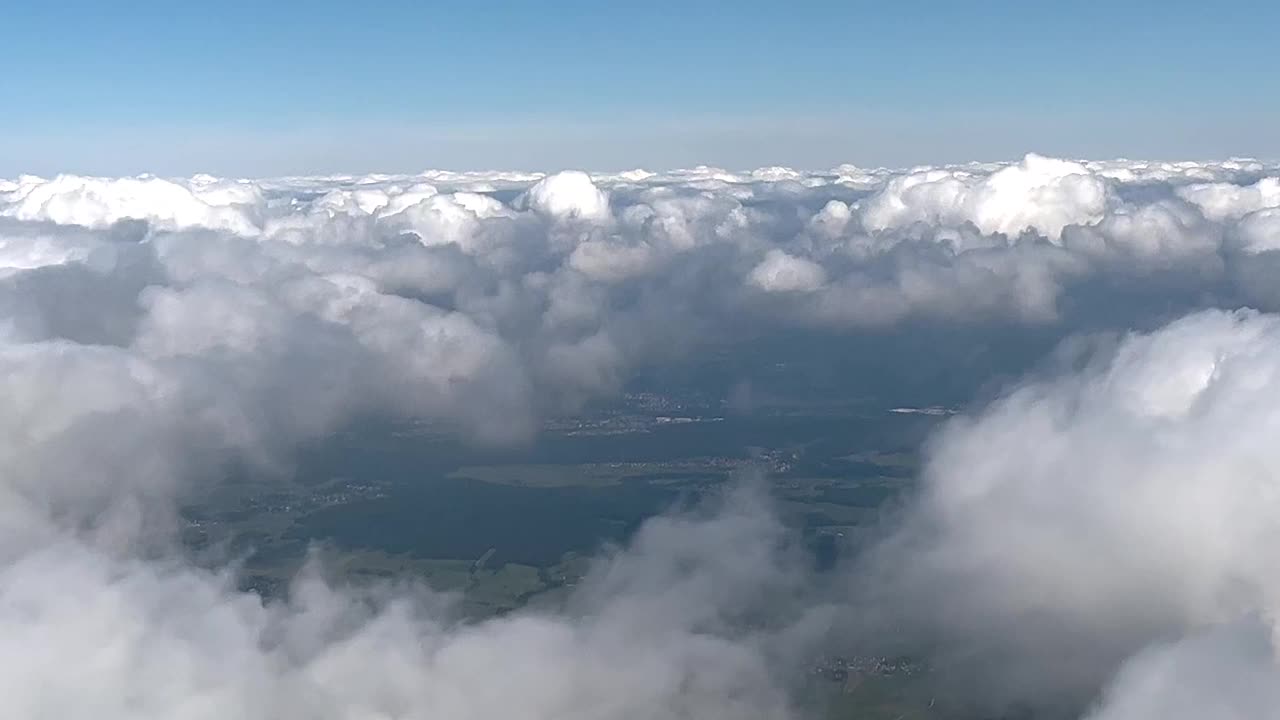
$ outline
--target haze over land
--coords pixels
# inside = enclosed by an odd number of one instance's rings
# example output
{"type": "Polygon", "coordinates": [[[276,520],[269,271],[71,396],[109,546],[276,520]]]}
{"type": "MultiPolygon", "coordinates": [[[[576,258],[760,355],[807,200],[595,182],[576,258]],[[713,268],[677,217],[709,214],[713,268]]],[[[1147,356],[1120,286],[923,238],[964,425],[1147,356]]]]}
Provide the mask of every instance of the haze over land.
{"type": "Polygon", "coordinates": [[[1274,641],[1277,582],[1269,556],[1280,531],[1280,318],[1280,166],[1246,159],[1205,162],[1073,161],[1030,155],[1015,163],[888,169],[625,172],[615,174],[494,172],[275,178],[21,177],[0,181],[0,668],[0,713],[7,717],[184,718],[792,718],[812,715],[802,696],[812,659],[857,648],[934,665],[937,696],[971,712],[1030,711],[1110,719],[1267,717],[1280,709],[1274,641]],[[741,376],[716,379],[724,402],[696,418],[661,409],[663,426],[755,413],[763,403],[758,357],[798,387],[816,382],[786,363],[823,363],[837,386],[885,401],[883,411],[941,423],[924,445],[916,479],[857,548],[820,570],[780,511],[770,475],[756,470],[642,526],[596,558],[559,600],[476,620],[413,577],[353,585],[316,559],[278,596],[264,597],[240,586],[241,556],[199,554],[183,543],[184,505],[233,476],[289,477],[305,448],[331,446],[361,422],[407,423],[488,453],[537,446],[552,424],[628,397],[634,384],[740,358],[741,376]]]}

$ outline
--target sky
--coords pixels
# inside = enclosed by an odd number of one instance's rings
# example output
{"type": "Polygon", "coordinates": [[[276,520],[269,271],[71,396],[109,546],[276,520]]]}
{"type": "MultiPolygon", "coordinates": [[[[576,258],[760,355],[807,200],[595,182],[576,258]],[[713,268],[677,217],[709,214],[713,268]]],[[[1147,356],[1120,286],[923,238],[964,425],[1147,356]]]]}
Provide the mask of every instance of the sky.
{"type": "Polygon", "coordinates": [[[709,164],[738,168],[772,165],[818,168],[847,163],[871,166],[1018,158],[1030,150],[1058,156],[1184,158],[1280,156],[1280,142],[1271,131],[1280,117],[1271,41],[1280,16],[1275,3],[1103,2],[732,2],[385,2],[364,6],[348,2],[101,3],[73,0],[59,3],[16,3],[6,9],[0,39],[16,66],[0,84],[0,175],[59,172],[262,175],[481,168],[564,169],[665,168],[709,164]]]}

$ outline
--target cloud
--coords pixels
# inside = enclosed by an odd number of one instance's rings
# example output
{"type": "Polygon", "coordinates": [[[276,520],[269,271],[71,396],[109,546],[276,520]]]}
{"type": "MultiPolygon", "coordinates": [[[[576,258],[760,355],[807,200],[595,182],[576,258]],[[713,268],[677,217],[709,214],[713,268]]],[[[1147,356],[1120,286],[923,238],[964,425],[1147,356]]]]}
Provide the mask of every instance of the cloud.
{"type": "Polygon", "coordinates": [[[786,652],[780,639],[800,627],[792,622],[745,630],[742,616],[780,606],[775,598],[801,580],[779,542],[784,534],[755,489],[729,495],[712,515],[674,515],[643,527],[631,547],[599,561],[572,598],[572,610],[521,613],[476,624],[461,624],[450,608],[450,600],[416,586],[340,587],[329,583],[313,565],[296,580],[288,601],[264,605],[256,595],[236,591],[230,574],[199,570],[174,560],[116,558],[65,538],[6,565],[0,573],[0,627],[9,639],[0,654],[7,671],[1,707],[16,716],[223,718],[487,717],[514,712],[527,718],[638,717],[780,718],[794,715],[776,652],[786,652]]]}
{"type": "MultiPolygon", "coordinates": [[[[263,261],[347,271],[353,254],[362,254],[360,272],[398,277],[397,285],[415,285],[404,269],[422,265],[417,274],[443,277],[435,261],[402,245],[410,235],[427,248],[457,248],[476,260],[448,259],[449,274],[465,273],[468,292],[503,293],[536,272],[552,275],[551,287],[576,271],[605,286],[635,281],[664,293],[675,266],[723,274],[721,300],[738,305],[752,289],[804,288],[814,295],[807,304],[779,298],[778,308],[796,325],[824,322],[856,327],[955,314],[961,304],[974,320],[1053,319],[1070,288],[1097,276],[1180,276],[1189,298],[1225,279],[1223,260],[1267,245],[1266,198],[1274,178],[1258,163],[1080,163],[1030,155],[1018,164],[953,166],[900,172],[842,167],[825,174],[773,168],[742,174],[707,167],[664,174],[626,173],[593,177],[576,171],[543,176],[512,173],[447,173],[244,180],[129,178],[21,178],[0,195],[0,215],[18,219],[24,235],[40,224],[105,229],[125,220],[143,221],[152,232],[208,230],[256,240],[263,261]],[[776,283],[765,278],[786,256],[793,271],[776,283]]],[[[10,263],[35,263],[36,243],[4,241],[10,263]]],[[[73,257],[55,243],[43,244],[50,262],[73,257]]],[[[431,281],[430,294],[465,291],[431,281]]],[[[728,308],[704,306],[698,313],[710,316],[728,308]]],[[[1247,283],[1235,290],[1252,293],[1257,284],[1247,283]]],[[[1244,301],[1271,302],[1266,294],[1244,301]]]]}
{"type": "Polygon", "coordinates": [[[768,252],[765,257],[751,272],[749,281],[767,292],[810,292],[819,288],[827,281],[823,267],[809,260],[792,256],[781,250],[773,249],[768,252]]]}
{"type": "Polygon", "coordinates": [[[1280,319],[1248,311],[1192,314],[1150,334],[1131,334],[1086,356],[1086,368],[1019,386],[978,414],[952,422],[933,442],[920,496],[893,535],[874,551],[857,578],[877,624],[922,633],[916,640],[947,649],[960,674],[1002,702],[1084,704],[1123,665],[1099,718],[1170,717],[1159,708],[1185,707],[1175,717],[1255,702],[1247,696],[1228,699],[1239,682],[1256,695],[1264,688],[1230,668],[1275,680],[1276,670],[1270,647],[1278,588],[1267,550],[1280,535],[1275,476],[1280,460],[1270,439],[1278,420],[1275,399],[1280,392],[1280,319]],[[1222,684],[1193,676],[1213,664],[1222,684]],[[1213,661],[1196,658],[1200,652],[1214,652],[1213,661]],[[1202,694],[1193,704],[1178,699],[1202,694]]]}
{"type": "Polygon", "coordinates": [[[1280,674],[1269,629],[1255,620],[1242,620],[1236,623],[1205,631],[1175,642],[1151,647],[1127,662],[1106,694],[1100,707],[1088,716],[1092,720],[1143,720],[1161,718],[1176,720],[1207,717],[1244,719],[1270,716],[1280,704],[1280,692],[1276,691],[1280,674]]]}
{"type": "MultiPolygon", "coordinates": [[[[975,165],[898,171],[851,168],[813,174],[776,168],[740,174],[714,168],[597,177],[572,171],[549,176],[502,172],[226,180],[215,178],[19,178],[0,189],[0,339],[16,363],[50,355],[137,368],[165,388],[163,409],[140,401],[139,415],[176,416],[183,446],[269,457],[364,412],[427,418],[495,442],[530,436],[539,418],[619,391],[635,368],[736,341],[745,328],[840,334],[916,322],[975,325],[1127,327],[1207,304],[1280,307],[1270,282],[1274,208],[1258,207],[1277,171],[1257,163],[1080,163],[1030,156],[1015,165],[975,165]],[[1206,197],[1230,196],[1232,187],[1249,200],[1230,212],[1209,211],[1206,197]]],[[[49,399],[48,408],[66,408],[66,423],[79,416],[75,405],[49,399]]],[[[59,393],[54,381],[27,392],[59,393]]]]}
{"type": "Polygon", "coordinates": [[[564,171],[540,180],[528,190],[527,199],[530,207],[555,219],[565,219],[602,220],[609,216],[609,205],[608,196],[593,183],[589,175],[578,171],[564,171]]]}
{"type": "Polygon", "coordinates": [[[1280,249],[1280,207],[1271,207],[1247,214],[1235,228],[1236,236],[1241,250],[1248,255],[1256,255],[1280,249]]]}
{"type": "Polygon", "coordinates": [[[280,423],[264,402],[314,404],[309,433],[365,411],[428,416],[506,438],[527,435],[542,412],[568,409],[619,389],[636,367],[713,342],[733,344],[737,327],[840,334],[916,322],[1025,326],[1140,325],[1204,305],[1280,307],[1280,299],[1266,280],[1275,231],[1274,208],[1259,207],[1278,171],[1258,163],[1082,163],[1031,156],[1016,164],[955,166],[897,171],[844,166],[823,174],[771,168],[741,174],[714,168],[618,175],[424,172],[420,174],[267,179],[22,177],[0,189],[0,336],[17,348],[59,342],[69,355],[106,345],[186,387],[223,387],[219,412],[280,423]],[[1224,212],[1217,197],[1248,197],[1224,212]],[[492,433],[496,417],[510,430],[492,433]]]}
{"type": "Polygon", "coordinates": [[[1106,208],[1107,182],[1081,164],[1030,154],[1021,163],[987,174],[945,170],[928,170],[894,178],[883,190],[865,205],[864,214],[868,228],[878,230],[901,227],[914,223],[953,225],[969,221],[986,234],[1016,235],[1028,230],[1036,231],[1055,241],[1066,225],[1086,225],[1100,220],[1106,208]]]}
{"type": "MultiPolygon", "coordinates": [[[[26,177],[0,184],[0,612],[5,715],[121,717],[493,717],[789,717],[791,677],[834,624],[870,641],[924,648],[990,698],[1096,700],[1103,719],[1164,712],[1161,688],[1199,670],[1203,651],[1266,679],[1273,661],[1254,639],[1270,630],[1275,590],[1265,552],[1280,532],[1271,484],[1280,334],[1275,316],[1235,308],[1277,309],[1275,167],[1246,160],[1214,163],[1073,162],[1030,155],[1018,163],[894,169],[631,172],[616,174],[440,173],[271,179],[26,177]],[[541,418],[619,393],[639,369],[736,350],[759,336],[875,339],[879,331],[928,327],[960,333],[1152,329],[1097,343],[1065,371],[1025,382],[986,407],[953,421],[932,443],[920,498],[833,598],[816,585],[756,487],[724,498],[715,512],[678,513],[649,523],[629,547],[606,556],[565,608],[524,612],[481,624],[459,623],[445,599],[418,587],[348,588],[326,579],[320,567],[296,579],[291,601],[273,604],[234,589],[234,568],[198,569],[183,559],[173,532],[178,501],[200,483],[217,481],[226,462],[278,469],[297,447],[369,415],[419,420],[479,443],[518,443],[533,436],[541,418]]],[[[1266,690],[1246,678],[1237,708],[1271,702],[1266,690]]]]}
{"type": "Polygon", "coordinates": [[[115,179],[88,178],[65,175],[47,181],[32,177],[22,177],[4,194],[2,214],[21,220],[46,220],[56,223],[98,228],[126,219],[145,219],[159,226],[173,229],[204,227],[240,233],[253,233],[255,226],[245,210],[262,203],[262,198],[254,184],[218,180],[202,176],[185,185],[149,176],[115,179]]]}
{"type": "Polygon", "coordinates": [[[1207,183],[1190,185],[1178,189],[1178,195],[1201,209],[1208,218],[1215,220],[1238,218],[1255,211],[1280,206],[1280,178],[1272,177],[1264,177],[1254,184],[1243,186],[1231,183],[1207,183]]]}

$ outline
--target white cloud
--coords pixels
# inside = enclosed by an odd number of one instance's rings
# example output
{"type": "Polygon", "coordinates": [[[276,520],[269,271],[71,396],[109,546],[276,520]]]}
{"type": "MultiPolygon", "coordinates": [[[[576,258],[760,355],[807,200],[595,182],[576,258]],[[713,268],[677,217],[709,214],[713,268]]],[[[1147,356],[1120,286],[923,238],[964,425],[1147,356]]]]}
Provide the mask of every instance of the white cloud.
{"type": "Polygon", "coordinates": [[[1280,177],[1266,177],[1251,185],[1245,186],[1229,183],[1214,183],[1198,184],[1179,188],[1178,195],[1201,208],[1205,216],[1213,220],[1221,220],[1239,217],[1258,210],[1280,206],[1280,177]]]}
{"type": "Polygon", "coordinates": [[[768,251],[764,259],[751,271],[750,281],[759,288],[768,292],[811,292],[821,287],[827,281],[823,267],[809,260],[792,256],[778,249],[768,251]]]}
{"type": "MultiPolygon", "coordinates": [[[[229,577],[189,567],[171,552],[173,511],[184,486],[211,480],[209,457],[267,463],[368,413],[427,420],[487,443],[526,439],[541,416],[619,392],[637,366],[750,334],[799,328],[832,335],[916,321],[963,327],[1036,325],[1066,335],[1077,321],[1118,330],[1204,305],[1280,307],[1273,281],[1280,238],[1274,191],[1280,168],[1247,161],[1212,163],[1073,162],[1030,156],[1017,163],[913,169],[628,172],[615,175],[440,172],[263,180],[31,177],[0,183],[0,629],[5,638],[0,708],[6,716],[193,717],[490,717],[517,709],[527,717],[789,717],[783,652],[807,626],[749,630],[731,625],[744,603],[810,590],[780,546],[784,536],[758,498],[736,497],[720,515],[659,520],[627,551],[600,565],[571,614],[530,614],[459,628],[429,593],[387,590],[371,604],[313,577],[300,579],[294,605],[269,605],[231,588],[229,577]]],[[[957,419],[935,443],[922,500],[880,557],[901,561],[868,568],[902,628],[960,652],[982,647],[1008,690],[1094,692],[1128,659],[1098,717],[1144,717],[1164,707],[1145,689],[1195,670],[1200,639],[1272,616],[1276,590],[1265,551],[1280,534],[1273,487],[1280,330],[1270,314],[1205,312],[1121,342],[1079,371],[1021,387],[976,416],[957,419]]],[[[1233,641],[1214,646],[1226,662],[1268,668],[1233,641]]],[[[858,590],[872,621],[890,610],[858,590]]]]}
{"type": "Polygon", "coordinates": [[[592,240],[580,244],[573,250],[568,259],[569,266],[596,280],[607,281],[616,281],[643,274],[653,263],[653,253],[650,247],[644,244],[627,245],[601,240],[592,240]]]}
{"type": "Polygon", "coordinates": [[[556,219],[602,220],[609,216],[609,202],[607,194],[599,189],[586,173],[575,171],[564,171],[540,180],[528,190],[528,202],[532,208],[556,219]]]}
{"type": "Polygon", "coordinates": [[[0,571],[0,627],[8,640],[0,650],[0,665],[6,668],[0,707],[15,717],[175,718],[179,720],[410,717],[444,717],[480,720],[511,713],[536,720],[570,717],[618,718],[692,716],[707,718],[776,718],[792,716],[792,706],[766,648],[776,644],[768,631],[745,634],[733,629],[733,614],[750,611],[761,593],[786,591],[794,581],[777,546],[778,528],[756,499],[737,497],[717,517],[664,519],[641,531],[632,549],[600,563],[577,591],[574,614],[527,613],[470,625],[457,624],[445,600],[413,586],[361,592],[333,587],[312,572],[296,580],[289,604],[263,605],[256,596],[235,591],[231,578],[166,561],[147,562],[110,557],[80,543],[65,540],[30,554],[0,571]]]}
{"type": "Polygon", "coordinates": [[[1245,253],[1254,254],[1276,250],[1280,250],[1280,206],[1257,211],[1246,215],[1239,223],[1236,228],[1236,232],[1241,248],[1245,253]]]}
{"type": "Polygon", "coordinates": [[[1153,646],[1137,655],[1124,666],[1097,709],[1088,716],[1090,720],[1189,720],[1208,717],[1240,720],[1271,716],[1280,705],[1280,671],[1269,630],[1258,621],[1245,620],[1199,633],[1172,643],[1153,646]]]}
{"type": "Polygon", "coordinates": [[[65,175],[48,180],[32,177],[20,178],[15,188],[4,194],[2,214],[22,220],[39,220],[98,228],[126,219],[144,219],[170,229],[204,227],[246,234],[253,234],[257,230],[248,209],[263,202],[256,187],[251,184],[211,181],[206,177],[188,187],[175,182],[148,176],[116,179],[90,178],[65,175]]]}
{"type": "Polygon", "coordinates": [[[896,627],[930,627],[934,641],[972,654],[964,663],[984,671],[985,692],[1032,703],[1070,692],[1083,702],[1127,659],[1139,656],[1119,679],[1113,709],[1097,713],[1104,718],[1155,718],[1184,702],[1162,694],[1187,681],[1194,684],[1177,693],[1204,695],[1175,717],[1199,717],[1208,709],[1255,702],[1251,698],[1231,698],[1235,684],[1193,680],[1194,668],[1222,663],[1280,679],[1270,652],[1270,622],[1280,597],[1268,550],[1280,535],[1280,456],[1270,438],[1280,424],[1280,318],[1248,312],[1212,311],[1188,316],[1150,334],[1128,336],[1081,371],[1021,386],[975,416],[953,422],[933,444],[922,496],[897,534],[881,548],[866,583],[876,583],[877,604],[896,627]],[[1203,644],[1196,635],[1218,630],[1247,640],[1222,644],[1210,662],[1175,660],[1203,644]],[[1187,637],[1166,661],[1161,642],[1187,637]]]}
{"type": "Polygon", "coordinates": [[[1016,235],[1026,230],[1034,230],[1056,241],[1066,225],[1092,223],[1100,219],[1106,209],[1108,194],[1107,182],[1081,164],[1030,154],[1019,164],[1006,167],[988,175],[961,170],[928,170],[895,178],[879,193],[864,203],[864,215],[868,228],[879,230],[902,227],[915,222],[949,225],[971,222],[983,232],[1016,235]]]}

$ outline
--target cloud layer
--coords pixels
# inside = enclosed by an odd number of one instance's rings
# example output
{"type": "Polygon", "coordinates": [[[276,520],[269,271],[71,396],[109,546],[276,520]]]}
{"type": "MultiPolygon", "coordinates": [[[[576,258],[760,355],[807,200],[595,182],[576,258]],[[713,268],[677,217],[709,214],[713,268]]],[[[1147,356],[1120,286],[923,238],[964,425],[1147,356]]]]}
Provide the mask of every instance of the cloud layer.
{"type": "Polygon", "coordinates": [[[953,421],[933,443],[923,492],[897,529],[853,576],[880,626],[905,628],[956,653],[958,672],[1004,702],[1041,703],[1086,700],[1123,665],[1096,718],[1265,717],[1276,712],[1274,686],[1280,674],[1271,644],[1279,598],[1270,549],[1280,535],[1280,456],[1271,440],[1280,421],[1280,319],[1250,311],[1208,311],[1186,317],[1150,334],[1134,334],[1085,355],[1085,368],[1018,387],[977,415],[953,421]]]}
{"type": "Polygon", "coordinates": [[[850,626],[836,607],[946,658],[969,658],[975,687],[1007,700],[1104,697],[1096,717],[1135,719],[1219,712],[1205,663],[1234,668],[1236,716],[1253,718],[1274,708],[1271,624],[1276,597],[1266,552],[1277,534],[1273,453],[1280,333],[1273,315],[1208,309],[1154,331],[1095,344],[1066,371],[1018,387],[985,409],[951,423],[932,447],[922,497],[832,597],[808,578],[757,487],[724,498],[717,512],[659,519],[597,568],[566,609],[461,626],[442,599],[420,588],[341,589],[316,569],[300,578],[286,605],[235,591],[231,570],[200,570],[183,561],[172,534],[176,504],[194,484],[216,481],[226,461],[276,467],[296,445],[371,414],[429,421],[482,445],[529,439],[541,417],[617,393],[639,367],[689,358],[771,332],[799,330],[829,338],[901,326],[1127,329],[1207,306],[1280,308],[1273,272],[1280,268],[1280,168],[1251,161],[1204,163],[1074,162],[1031,155],[1018,163],[890,170],[844,166],[818,174],[773,167],[740,174],[706,167],[670,173],[468,173],[276,179],[22,177],[0,185],[0,630],[6,637],[0,705],[10,717],[494,717],[786,717],[794,714],[788,674],[828,626],[850,626]],[[774,624],[742,622],[767,610],[774,624]]]}

